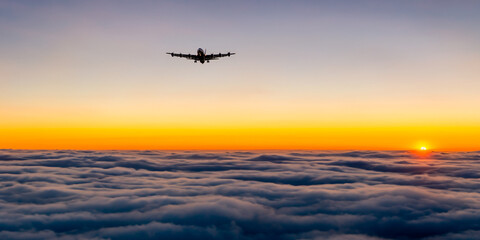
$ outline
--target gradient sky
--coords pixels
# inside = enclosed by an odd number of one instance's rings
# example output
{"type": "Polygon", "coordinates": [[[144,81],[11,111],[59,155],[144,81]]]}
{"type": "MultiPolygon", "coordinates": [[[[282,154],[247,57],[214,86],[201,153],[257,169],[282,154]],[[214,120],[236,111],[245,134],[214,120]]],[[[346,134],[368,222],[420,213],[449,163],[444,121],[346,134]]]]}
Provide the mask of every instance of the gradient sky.
{"type": "Polygon", "coordinates": [[[413,149],[424,145],[432,149],[447,150],[480,150],[480,1],[467,1],[215,1],[201,2],[195,1],[0,1],[0,148],[67,149],[413,149]],[[167,51],[194,53],[199,46],[209,52],[237,52],[235,56],[204,65],[166,55],[167,51]]]}

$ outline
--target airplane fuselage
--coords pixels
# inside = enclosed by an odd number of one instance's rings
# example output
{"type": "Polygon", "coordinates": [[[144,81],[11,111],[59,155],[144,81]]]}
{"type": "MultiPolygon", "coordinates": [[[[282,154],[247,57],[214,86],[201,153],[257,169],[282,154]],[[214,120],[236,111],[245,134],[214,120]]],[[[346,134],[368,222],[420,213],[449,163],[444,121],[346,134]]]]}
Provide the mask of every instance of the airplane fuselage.
{"type": "Polygon", "coordinates": [[[198,55],[200,60],[199,60],[203,65],[205,62],[205,51],[201,48],[200,47],[197,51],[197,55],[198,55]]]}

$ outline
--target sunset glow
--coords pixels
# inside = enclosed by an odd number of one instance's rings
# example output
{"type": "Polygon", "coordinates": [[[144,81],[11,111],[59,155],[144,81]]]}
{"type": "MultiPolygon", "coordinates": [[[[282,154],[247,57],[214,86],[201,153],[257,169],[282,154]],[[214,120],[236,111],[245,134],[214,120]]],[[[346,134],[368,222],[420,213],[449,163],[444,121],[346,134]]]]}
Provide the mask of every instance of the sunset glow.
{"type": "Polygon", "coordinates": [[[386,3],[377,6],[382,10],[374,11],[362,4],[322,3],[295,4],[284,2],[272,10],[268,3],[198,3],[152,2],[111,4],[107,2],[67,1],[60,4],[28,4],[16,1],[8,1],[0,6],[6,14],[0,15],[0,76],[0,148],[31,149],[334,149],[418,149],[425,143],[437,150],[480,150],[480,112],[479,81],[480,37],[474,34],[480,15],[471,13],[473,8],[456,4],[418,4],[386,3]],[[195,52],[199,47],[207,49],[207,53],[231,51],[238,53],[226,61],[217,61],[203,65],[167,56],[165,52],[195,52]],[[221,16],[206,14],[216,8],[221,16]],[[427,17],[421,11],[431,12],[432,19],[427,17]],[[184,16],[180,18],[172,12],[181,12],[184,16]],[[452,16],[448,21],[439,16],[452,16]],[[420,7],[422,11],[411,10],[420,7]]]}

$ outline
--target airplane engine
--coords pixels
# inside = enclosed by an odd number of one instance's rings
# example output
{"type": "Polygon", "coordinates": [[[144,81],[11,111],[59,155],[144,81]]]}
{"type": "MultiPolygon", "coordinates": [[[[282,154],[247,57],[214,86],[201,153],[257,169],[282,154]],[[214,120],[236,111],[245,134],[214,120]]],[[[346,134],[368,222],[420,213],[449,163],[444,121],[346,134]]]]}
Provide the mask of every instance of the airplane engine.
{"type": "Polygon", "coordinates": [[[230,57],[231,53],[229,52],[228,51],[227,56],[230,57]]]}
{"type": "Polygon", "coordinates": [[[174,57],[174,53],[171,53],[171,56],[174,57]]]}

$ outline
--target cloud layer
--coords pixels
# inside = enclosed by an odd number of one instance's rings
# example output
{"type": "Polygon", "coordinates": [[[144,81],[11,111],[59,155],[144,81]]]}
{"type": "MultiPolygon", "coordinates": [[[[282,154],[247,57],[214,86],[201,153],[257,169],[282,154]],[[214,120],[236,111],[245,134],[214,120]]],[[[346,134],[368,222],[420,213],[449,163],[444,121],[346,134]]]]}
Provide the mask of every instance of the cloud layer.
{"type": "Polygon", "coordinates": [[[175,152],[153,151],[54,151],[0,150],[0,239],[389,239],[472,239],[480,235],[480,152],[432,153],[428,156],[405,152],[350,151],[274,152],[175,152]]]}

